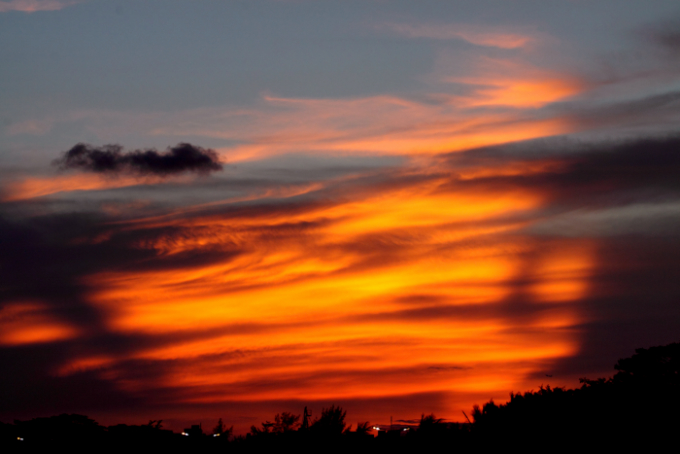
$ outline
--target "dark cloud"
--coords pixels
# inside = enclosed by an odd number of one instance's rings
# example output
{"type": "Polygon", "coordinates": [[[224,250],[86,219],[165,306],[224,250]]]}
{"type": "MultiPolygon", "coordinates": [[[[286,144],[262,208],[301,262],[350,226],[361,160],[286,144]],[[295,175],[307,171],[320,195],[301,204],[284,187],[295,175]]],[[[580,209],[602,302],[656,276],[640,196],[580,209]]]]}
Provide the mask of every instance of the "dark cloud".
{"type": "Polygon", "coordinates": [[[646,28],[643,32],[644,35],[652,41],[652,43],[671,53],[676,55],[680,53],[680,20],[674,19],[655,24],[646,28]]]}
{"type": "Polygon", "coordinates": [[[144,406],[144,399],[122,391],[113,382],[101,378],[97,371],[87,371],[64,377],[56,376],[53,372],[74,354],[73,346],[60,343],[42,343],[22,346],[4,347],[0,348],[0,361],[11,366],[11,372],[0,374],[0,398],[3,402],[0,419],[10,421],[15,418],[25,419],[43,415],[57,414],[65,412],[90,412],[105,408],[110,410],[130,406],[144,406]]]}
{"type": "Polygon", "coordinates": [[[639,202],[654,202],[677,199],[680,195],[680,136],[623,141],[593,143],[536,141],[508,146],[488,147],[447,156],[448,164],[454,172],[476,167],[493,168],[522,163],[547,165],[544,171],[513,175],[492,175],[462,181],[454,175],[449,186],[443,185],[441,190],[460,190],[466,188],[506,190],[511,188],[529,190],[551,197],[550,208],[598,207],[617,206],[639,202]]]}
{"type": "Polygon", "coordinates": [[[658,131],[672,131],[676,129],[677,121],[680,116],[680,91],[672,91],[641,98],[583,108],[575,105],[557,106],[556,113],[564,115],[564,120],[581,129],[592,129],[596,127],[612,127],[622,130],[629,128],[645,128],[658,131]]]}
{"type": "MultiPolygon", "coordinates": [[[[0,299],[0,309],[8,301],[26,299],[35,299],[39,301],[49,301],[53,315],[59,319],[65,319],[72,323],[80,324],[85,328],[97,328],[102,322],[102,316],[84,301],[84,288],[76,282],[87,270],[100,269],[104,265],[99,257],[86,246],[73,244],[73,240],[82,235],[97,235],[101,230],[96,226],[101,217],[94,215],[56,215],[54,216],[42,216],[21,220],[12,220],[0,216],[0,248],[4,251],[0,256],[0,286],[3,290],[3,295],[0,299]]],[[[122,251],[110,250],[114,263],[122,251]]]]}
{"type": "MultiPolygon", "coordinates": [[[[589,294],[575,304],[586,322],[570,327],[580,338],[580,350],[575,354],[544,366],[556,378],[587,376],[593,378],[603,375],[603,368],[613,374],[613,366],[619,358],[630,356],[636,348],[677,342],[680,331],[680,272],[678,266],[680,251],[680,222],[676,213],[680,195],[680,136],[671,136],[621,141],[586,143],[562,139],[540,140],[484,148],[449,155],[446,159],[453,172],[463,172],[468,169],[502,167],[520,163],[546,165],[544,171],[511,175],[491,175],[465,180],[453,175],[449,184],[440,189],[445,191],[476,190],[528,190],[547,197],[544,209],[532,214],[538,218],[554,219],[557,214],[567,216],[559,229],[550,229],[544,235],[567,236],[575,229],[580,238],[597,238],[597,266],[588,282],[589,294]],[[621,207],[627,207],[626,216],[603,217],[597,221],[606,225],[606,235],[591,230],[577,214],[619,213],[621,207]],[[646,211],[651,206],[657,210],[646,211]]],[[[450,317],[469,319],[491,319],[495,317],[520,322],[531,319],[547,309],[533,303],[521,290],[532,282],[530,278],[522,277],[512,284],[517,290],[502,302],[479,309],[433,303],[382,316],[400,319],[450,317]]],[[[677,94],[648,100],[649,104],[677,102],[677,94]]],[[[546,373],[540,370],[532,377],[540,384],[546,373]]],[[[537,241],[544,247],[536,235],[531,241],[537,241]]],[[[530,268],[522,276],[531,276],[530,268]]]]}
{"type": "Polygon", "coordinates": [[[659,34],[658,37],[659,41],[669,49],[676,53],[680,53],[680,32],[675,30],[673,31],[667,31],[659,34]]]}
{"type": "Polygon", "coordinates": [[[138,150],[124,152],[120,145],[112,144],[96,147],[87,144],[79,143],[64,153],[62,157],[52,163],[62,169],[76,169],[91,172],[107,174],[115,174],[128,173],[142,175],[167,176],[187,172],[192,172],[203,174],[221,170],[223,168],[215,151],[211,149],[207,149],[187,143],[181,143],[173,147],[169,147],[165,152],[160,152],[154,149],[138,150]]]}
{"type": "Polygon", "coordinates": [[[560,359],[547,368],[557,376],[570,376],[595,378],[602,375],[603,364],[611,377],[615,371],[613,367],[618,359],[631,356],[636,348],[667,344],[680,339],[680,268],[677,260],[680,255],[680,240],[677,235],[652,237],[640,235],[629,235],[624,237],[602,238],[598,241],[598,258],[600,264],[589,281],[591,289],[588,295],[577,303],[579,310],[587,321],[572,328],[579,333],[581,347],[578,354],[560,359]]]}

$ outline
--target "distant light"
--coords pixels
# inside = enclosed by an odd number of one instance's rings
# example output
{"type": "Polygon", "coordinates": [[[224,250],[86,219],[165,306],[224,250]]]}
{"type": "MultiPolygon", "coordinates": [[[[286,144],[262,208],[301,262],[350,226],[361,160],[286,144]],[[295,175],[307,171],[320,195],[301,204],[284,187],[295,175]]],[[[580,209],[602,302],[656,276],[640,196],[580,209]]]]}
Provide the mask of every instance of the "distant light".
{"type": "Polygon", "coordinates": [[[185,436],[189,436],[189,434],[185,432],[181,432],[183,433],[181,435],[185,436]]]}
{"type": "Polygon", "coordinates": [[[212,437],[218,437],[222,434],[217,433],[212,435],[214,436],[212,437]]]}
{"type": "Polygon", "coordinates": [[[17,440],[20,441],[24,441],[24,438],[20,437],[17,437],[17,440]]]}
{"type": "Polygon", "coordinates": [[[410,429],[408,428],[404,428],[403,431],[407,431],[410,429]]]}

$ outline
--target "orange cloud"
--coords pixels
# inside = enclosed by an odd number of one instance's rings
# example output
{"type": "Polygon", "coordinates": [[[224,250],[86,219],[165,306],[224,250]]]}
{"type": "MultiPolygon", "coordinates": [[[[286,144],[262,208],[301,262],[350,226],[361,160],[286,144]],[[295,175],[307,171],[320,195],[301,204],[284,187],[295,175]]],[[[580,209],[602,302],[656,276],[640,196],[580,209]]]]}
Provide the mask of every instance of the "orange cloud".
{"type": "Polygon", "coordinates": [[[424,92],[407,95],[380,95],[352,98],[305,99],[266,95],[250,106],[201,108],[172,112],[161,112],[138,114],[88,111],[72,114],[68,119],[46,118],[29,120],[18,129],[25,132],[56,122],[86,120],[95,134],[107,137],[132,133],[177,137],[180,141],[189,136],[225,140],[231,144],[219,150],[224,162],[265,159],[272,156],[299,153],[343,156],[356,155],[407,156],[412,158],[425,157],[446,152],[569,133],[588,126],[563,115],[550,115],[537,109],[582,93],[588,88],[583,81],[571,75],[536,67],[520,59],[482,58],[468,59],[462,65],[458,58],[440,55],[431,74],[423,79],[430,85],[424,92]]]}
{"type": "MultiPolygon", "coordinates": [[[[153,177],[145,177],[117,176],[113,177],[94,174],[66,174],[53,176],[16,178],[4,184],[2,188],[2,201],[7,202],[25,200],[64,192],[81,191],[90,191],[110,189],[148,184],[156,184],[163,181],[167,181],[167,178],[153,177]]],[[[172,177],[172,181],[184,182],[189,181],[191,177],[185,176],[172,177]]]]}
{"type": "MultiPolygon", "coordinates": [[[[172,414],[180,414],[189,406],[251,406],[272,408],[284,402],[352,404],[352,416],[380,422],[387,410],[374,402],[403,402],[402,408],[421,412],[436,408],[439,416],[457,420],[474,404],[538,386],[536,378],[560,361],[573,356],[581,349],[578,327],[589,321],[580,304],[591,292],[590,280],[598,267],[594,242],[585,239],[530,236],[531,228],[544,220],[555,196],[543,182],[568,173],[568,160],[531,158],[516,159],[481,151],[449,155],[371,174],[282,186],[208,204],[179,208],[161,215],[108,223],[89,239],[78,236],[78,247],[131,258],[77,274],[84,305],[89,305],[112,347],[76,349],[65,361],[50,366],[51,375],[66,380],[85,375],[99,378],[123,394],[173,402],[172,414]]],[[[7,345],[80,339],[87,344],[96,333],[75,330],[44,314],[43,306],[25,305],[23,323],[2,322],[7,334],[0,341],[7,345]]],[[[567,378],[551,380],[551,385],[576,385],[567,378]]],[[[254,410],[260,419],[272,417],[254,410]]]]}
{"type": "Polygon", "coordinates": [[[47,311],[45,305],[35,302],[16,302],[5,305],[0,311],[0,345],[17,345],[52,342],[70,339],[78,335],[77,330],[51,316],[47,311]]]}
{"type": "Polygon", "coordinates": [[[594,265],[594,245],[582,240],[573,243],[567,242],[557,247],[553,247],[547,255],[541,258],[536,270],[536,283],[532,286],[532,291],[538,300],[548,302],[577,301],[587,295],[587,287],[588,277],[592,272],[594,265]]]}
{"type": "Polygon", "coordinates": [[[3,201],[13,201],[24,200],[53,194],[62,192],[92,190],[129,186],[137,184],[136,180],[129,178],[120,178],[112,179],[96,175],[87,175],[80,174],[76,175],[66,175],[47,177],[28,177],[24,179],[19,179],[6,184],[3,188],[3,201]]]}
{"type": "Polygon", "coordinates": [[[560,118],[532,118],[519,112],[486,112],[470,114],[467,109],[510,103],[519,108],[533,108],[574,92],[568,83],[532,80],[524,82],[514,78],[507,87],[504,81],[480,79],[480,83],[489,82],[489,87],[476,88],[476,94],[467,97],[439,96],[436,103],[422,102],[394,97],[384,96],[345,100],[339,99],[318,100],[264,97],[260,108],[223,114],[216,111],[194,112],[195,119],[189,122],[179,119],[170,126],[154,128],[152,133],[162,135],[196,135],[232,140],[238,144],[220,150],[228,161],[255,160],[288,153],[318,153],[342,155],[384,155],[431,156],[439,153],[566,133],[574,129],[572,124],[560,118]],[[531,96],[522,100],[523,90],[531,96]]]}
{"type": "MultiPolygon", "coordinates": [[[[199,109],[152,127],[152,133],[206,136],[231,140],[236,144],[221,150],[227,161],[252,160],[294,152],[346,155],[402,155],[411,158],[407,166],[374,175],[353,175],[266,188],[246,189],[237,196],[197,206],[183,207],[159,216],[109,224],[90,244],[124,241],[141,263],[100,269],[82,278],[87,301],[102,318],[102,329],[112,336],[150,340],[120,353],[81,351],[52,372],[66,378],[87,371],[131,394],[151,394],[160,387],[170,393],[177,406],[236,402],[256,404],[278,400],[357,402],[425,394],[440,396],[442,416],[456,419],[476,402],[536,386],[530,378],[552,363],[575,354],[580,346],[575,327],[585,321],[577,302],[591,291],[588,282],[595,267],[594,248],[587,240],[560,241],[529,237],[526,231],[550,201],[550,191],[501,183],[509,177],[548,178],[566,164],[555,159],[501,160],[452,166],[442,153],[571,132],[573,126],[558,117],[535,115],[536,108],[577,94],[582,87],[572,79],[523,64],[488,59],[472,69],[476,77],[464,78],[446,74],[440,80],[465,86],[459,94],[442,93],[421,98],[378,96],[353,99],[296,99],[267,96],[250,109],[199,109]]],[[[65,191],[98,190],[148,183],[131,177],[106,178],[83,174],[15,180],[4,186],[5,200],[17,201],[65,191]]],[[[78,334],[46,330],[62,326],[35,319],[29,326],[41,327],[44,339],[78,334]]],[[[383,417],[365,403],[362,416],[374,420],[383,417]]],[[[105,208],[113,215],[127,206],[122,204],[105,208]]],[[[4,342],[31,338],[17,334],[4,342]]]]}
{"type": "Polygon", "coordinates": [[[570,119],[538,112],[538,108],[573,97],[587,90],[585,83],[573,76],[537,67],[518,59],[478,58],[467,61],[463,72],[459,60],[439,56],[432,74],[427,78],[440,90],[415,96],[381,95],[349,99],[304,99],[264,96],[259,103],[248,108],[226,109],[198,109],[165,119],[166,123],[152,128],[151,132],[158,135],[201,136],[229,140],[235,144],[220,149],[227,161],[254,160],[291,153],[350,155],[402,155],[412,157],[432,156],[440,153],[574,132],[578,126],[570,119]]]}
{"type": "MultiPolygon", "coordinates": [[[[276,399],[323,400],[362,399],[454,390],[462,395],[446,416],[455,418],[481,395],[496,396],[535,385],[526,379],[549,362],[575,353],[580,345],[573,331],[553,329],[572,326],[582,320],[573,302],[585,293],[593,259],[590,245],[578,242],[554,243],[547,249],[518,233],[526,223],[512,218],[540,209],[544,202],[539,194],[504,188],[468,191],[448,185],[448,178],[434,176],[413,182],[379,187],[352,187],[341,197],[295,210],[251,211],[152,219],[129,225],[135,230],[172,228],[174,232],[137,245],[155,251],[160,261],[204,250],[224,256],[212,264],[156,269],[97,273],[89,278],[92,303],[109,315],[108,330],[127,335],[164,336],[177,340],[138,349],[128,360],[164,363],[160,384],[175,391],[179,403],[260,402],[276,399]],[[537,307],[535,315],[515,315],[503,308],[518,294],[517,281],[527,282],[522,293],[537,307]]],[[[113,363],[94,358],[67,367],[106,367],[105,376],[131,392],[145,392],[160,383],[129,375],[113,363]]],[[[498,168],[497,175],[520,172],[519,168],[498,168]]],[[[527,166],[531,172],[541,172],[541,166],[527,166]]]]}
{"type": "Polygon", "coordinates": [[[471,96],[458,98],[465,104],[469,106],[506,106],[518,108],[536,108],[571,97],[584,91],[585,87],[583,83],[572,77],[544,70],[514,61],[485,58],[478,60],[473,76],[451,77],[443,76],[444,80],[448,82],[468,85],[474,88],[471,96]]]}

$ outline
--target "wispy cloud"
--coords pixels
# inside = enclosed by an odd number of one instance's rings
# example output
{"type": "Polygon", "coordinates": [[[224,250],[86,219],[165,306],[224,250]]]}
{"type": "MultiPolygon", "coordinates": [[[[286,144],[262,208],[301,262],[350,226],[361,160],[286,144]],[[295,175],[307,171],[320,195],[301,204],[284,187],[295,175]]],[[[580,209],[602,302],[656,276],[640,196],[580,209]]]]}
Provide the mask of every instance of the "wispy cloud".
{"type": "Polygon", "coordinates": [[[93,174],[78,174],[74,175],[62,175],[37,177],[19,177],[3,183],[1,200],[5,202],[23,200],[40,197],[61,192],[76,191],[91,191],[124,187],[133,186],[141,184],[154,184],[162,182],[161,178],[147,177],[142,181],[138,178],[130,176],[123,176],[113,179],[103,175],[93,174]]]}
{"type": "Polygon", "coordinates": [[[390,23],[378,25],[378,29],[388,30],[394,33],[411,38],[423,38],[439,40],[452,40],[459,39],[478,46],[493,47],[504,49],[514,49],[524,47],[535,40],[530,36],[502,31],[493,28],[460,24],[421,24],[390,23]]]}
{"type": "Polygon", "coordinates": [[[576,76],[538,67],[518,59],[479,57],[468,62],[464,75],[457,70],[457,59],[444,54],[441,58],[432,77],[440,82],[454,84],[465,88],[464,93],[453,97],[461,107],[487,106],[492,107],[510,107],[518,109],[535,109],[570,98],[587,90],[589,85],[576,76]]]}
{"type": "Polygon", "coordinates": [[[31,13],[41,11],[56,11],[82,2],[85,0],[10,0],[8,1],[4,0],[0,2],[0,12],[18,11],[22,12],[31,13]]]}
{"type": "Polygon", "coordinates": [[[246,110],[226,111],[215,109],[200,109],[172,119],[167,116],[167,125],[159,125],[151,130],[155,135],[191,135],[231,140],[236,144],[221,150],[232,162],[245,159],[261,159],[268,156],[298,152],[313,153],[323,149],[325,153],[427,156],[443,152],[559,134],[568,132],[567,126],[558,118],[538,118],[525,115],[520,109],[534,107],[559,99],[565,95],[558,82],[553,80],[555,87],[546,82],[541,92],[528,101],[522,98],[521,80],[514,80],[515,85],[508,87],[500,81],[495,87],[489,79],[489,88],[476,86],[467,96],[434,95],[425,99],[410,99],[391,96],[378,96],[354,99],[300,99],[276,97],[265,97],[257,107],[246,110]],[[514,104],[519,108],[515,111],[492,111],[491,107],[514,104]],[[467,109],[489,105],[487,114],[469,114],[467,109]]]}

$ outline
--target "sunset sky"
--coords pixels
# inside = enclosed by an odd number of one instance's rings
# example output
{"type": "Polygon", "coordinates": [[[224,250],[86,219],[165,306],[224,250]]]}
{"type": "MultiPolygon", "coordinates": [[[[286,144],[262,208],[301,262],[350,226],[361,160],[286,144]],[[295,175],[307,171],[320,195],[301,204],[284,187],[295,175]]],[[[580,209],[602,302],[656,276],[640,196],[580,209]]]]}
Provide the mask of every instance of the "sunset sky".
{"type": "Polygon", "coordinates": [[[174,431],[198,422],[210,429],[220,417],[240,433],[277,413],[339,405],[347,410],[348,423],[418,419],[423,412],[458,422],[476,405],[544,385],[577,387],[579,378],[612,376],[615,362],[640,348],[680,341],[680,3],[676,0],[397,1],[393,0],[0,0],[0,422],[66,413],[86,414],[103,424],[143,424],[155,418],[174,431]]]}

